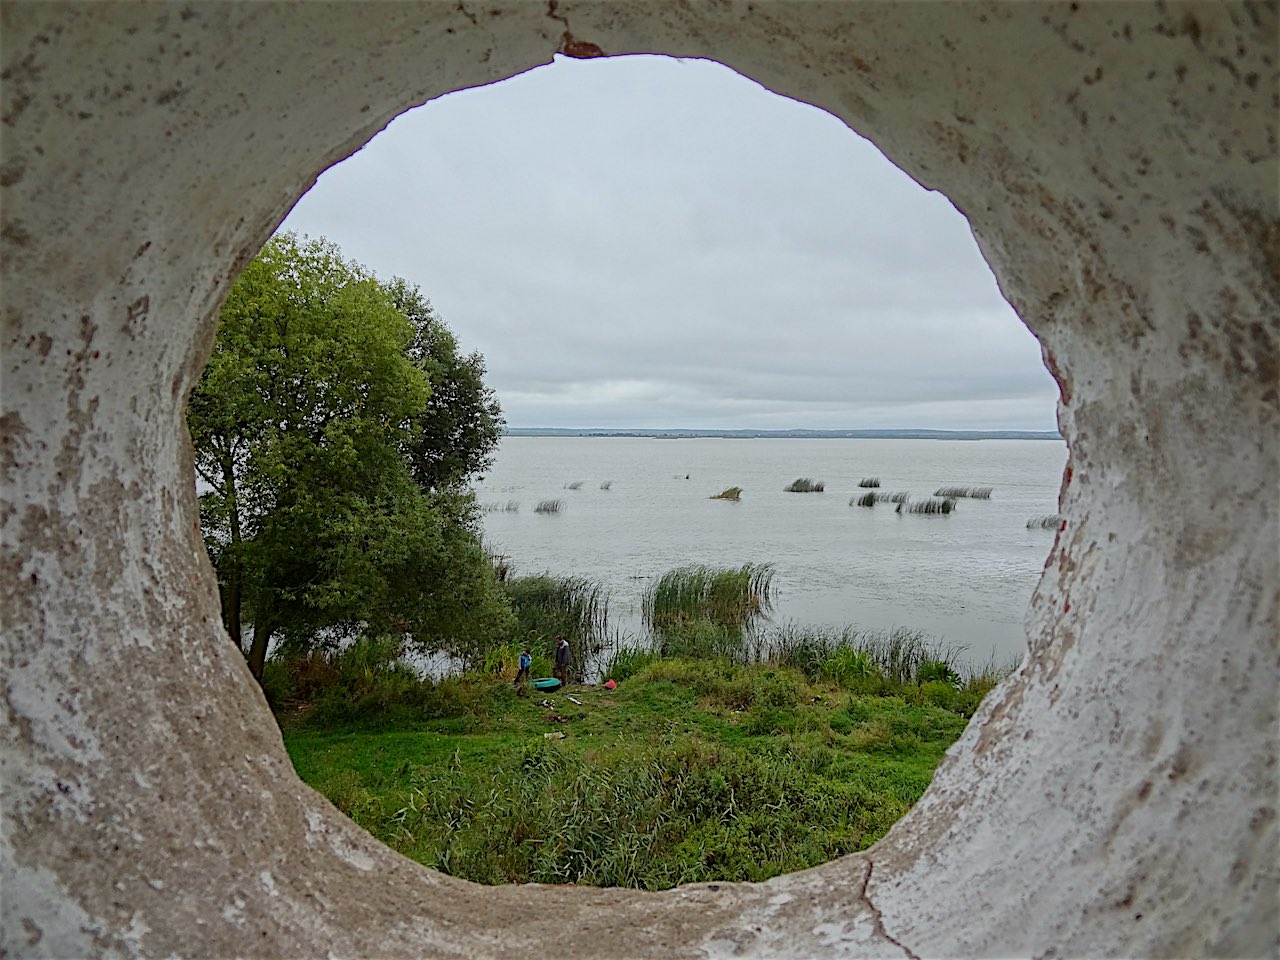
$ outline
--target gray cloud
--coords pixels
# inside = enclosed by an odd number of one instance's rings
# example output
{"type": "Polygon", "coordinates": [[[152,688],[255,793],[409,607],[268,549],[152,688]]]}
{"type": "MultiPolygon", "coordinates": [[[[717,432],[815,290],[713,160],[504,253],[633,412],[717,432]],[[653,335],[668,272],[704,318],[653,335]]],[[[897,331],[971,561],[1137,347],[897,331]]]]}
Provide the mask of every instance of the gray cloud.
{"type": "Polygon", "coordinates": [[[778,97],[715,63],[637,57],[583,62],[565,60],[491,87],[459,92],[404,115],[356,156],[327,172],[290,215],[284,227],[329,238],[381,276],[403,275],[423,288],[467,349],[480,349],[510,422],[516,426],[919,427],[1053,428],[1056,389],[1041,363],[1038,345],[1001,297],[963,219],[943,196],[925,191],[829,114],[778,97]]]}

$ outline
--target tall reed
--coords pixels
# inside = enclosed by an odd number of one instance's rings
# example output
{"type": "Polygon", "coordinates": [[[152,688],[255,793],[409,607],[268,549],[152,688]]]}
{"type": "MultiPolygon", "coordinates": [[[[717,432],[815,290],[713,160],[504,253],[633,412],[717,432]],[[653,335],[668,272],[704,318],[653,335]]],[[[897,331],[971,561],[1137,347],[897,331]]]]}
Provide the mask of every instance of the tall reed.
{"type": "Polygon", "coordinates": [[[774,567],[770,564],[747,564],[737,568],[723,568],[706,565],[691,565],[667,571],[644,595],[642,612],[645,625],[656,634],[689,623],[704,621],[719,627],[739,632],[772,610],[774,567]]]}
{"type": "Polygon", "coordinates": [[[873,507],[876,503],[878,499],[877,495],[873,492],[869,492],[859,497],[851,498],[849,502],[850,506],[856,505],[862,507],[873,507]]]}
{"type": "Polygon", "coordinates": [[[936,490],[934,496],[951,499],[963,498],[976,499],[990,499],[994,488],[989,486],[964,486],[944,486],[936,490]]]}
{"type": "Polygon", "coordinates": [[[906,502],[909,498],[908,492],[904,491],[896,491],[882,493],[878,492],[874,494],[877,502],[889,502],[897,504],[906,502]]]}
{"type": "Polygon", "coordinates": [[[613,481],[611,480],[604,480],[600,485],[600,490],[605,491],[610,491],[613,481]]]}
{"type": "Polygon", "coordinates": [[[585,481],[577,480],[565,484],[565,489],[575,491],[581,489],[585,481]]]}
{"type": "Polygon", "coordinates": [[[895,511],[900,514],[950,514],[955,509],[956,501],[952,499],[929,498],[923,501],[899,503],[895,511]]]}
{"type": "Polygon", "coordinates": [[[825,483],[821,481],[816,481],[806,477],[802,477],[795,480],[789,485],[783,489],[787,492],[807,493],[810,492],[823,492],[825,488],[825,483]]]}
{"type": "Polygon", "coordinates": [[[1063,522],[1063,518],[1057,514],[1045,515],[1030,518],[1026,524],[1027,529],[1052,529],[1056,530],[1060,528],[1063,522]]]}
{"type": "Polygon", "coordinates": [[[564,505],[564,501],[560,499],[545,499],[538,502],[534,510],[535,513],[546,514],[559,514],[563,509],[564,505]]]}
{"type": "Polygon", "coordinates": [[[881,486],[880,477],[868,477],[860,479],[858,486],[862,488],[877,488],[881,486]]]}
{"type": "Polygon", "coordinates": [[[583,676],[588,661],[606,644],[609,623],[609,600],[607,591],[600,581],[584,577],[561,577],[545,574],[509,579],[503,587],[516,617],[523,640],[543,653],[552,654],[554,638],[560,634],[569,641],[574,676],[583,676]]]}

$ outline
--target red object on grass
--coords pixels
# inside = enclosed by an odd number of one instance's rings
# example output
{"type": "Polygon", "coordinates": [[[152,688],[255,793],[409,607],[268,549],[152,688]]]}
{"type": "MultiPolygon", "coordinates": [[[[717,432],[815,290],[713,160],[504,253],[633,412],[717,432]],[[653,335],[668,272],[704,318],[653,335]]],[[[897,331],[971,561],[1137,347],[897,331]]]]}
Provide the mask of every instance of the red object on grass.
{"type": "Polygon", "coordinates": [[[604,688],[611,690],[615,689],[617,687],[617,683],[612,679],[608,679],[604,684],[604,688]]]}

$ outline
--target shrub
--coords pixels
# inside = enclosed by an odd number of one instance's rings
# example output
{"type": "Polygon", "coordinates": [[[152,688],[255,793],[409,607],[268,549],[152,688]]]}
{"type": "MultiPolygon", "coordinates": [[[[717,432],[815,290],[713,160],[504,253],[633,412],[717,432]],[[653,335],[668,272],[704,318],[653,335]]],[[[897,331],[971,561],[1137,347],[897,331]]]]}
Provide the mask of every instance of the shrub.
{"type": "Polygon", "coordinates": [[[961,676],[946,661],[927,659],[920,662],[917,668],[915,678],[917,683],[922,685],[928,683],[938,682],[950,684],[953,688],[961,683],[961,676]]]}

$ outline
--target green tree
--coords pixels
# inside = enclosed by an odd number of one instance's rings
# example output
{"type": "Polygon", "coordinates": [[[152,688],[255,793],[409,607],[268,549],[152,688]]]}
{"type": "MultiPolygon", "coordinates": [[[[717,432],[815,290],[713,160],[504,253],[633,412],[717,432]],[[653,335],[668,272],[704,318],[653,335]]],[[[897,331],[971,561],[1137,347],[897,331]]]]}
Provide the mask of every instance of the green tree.
{"type": "Polygon", "coordinates": [[[270,638],[277,633],[293,644],[308,645],[324,630],[335,636],[363,629],[400,631],[420,649],[466,649],[510,632],[511,614],[479,542],[473,498],[454,489],[427,492],[416,478],[406,453],[417,446],[431,392],[430,373],[443,383],[443,367],[431,367],[413,356],[418,328],[396,305],[393,293],[357,265],[344,261],[334,245],[283,234],[272,239],[238,279],[224,304],[212,359],[187,411],[198,473],[209,489],[201,497],[202,528],[219,576],[225,622],[238,643],[244,616],[254,625],[248,656],[251,671],[260,678],[270,638]]]}
{"type": "Polygon", "coordinates": [[[484,384],[485,367],[483,357],[477,352],[461,356],[456,340],[418,288],[397,277],[387,287],[395,307],[411,321],[415,333],[407,355],[428,375],[433,391],[418,419],[416,433],[406,450],[414,477],[426,490],[439,490],[461,486],[490,468],[505,422],[494,392],[484,384]]]}

